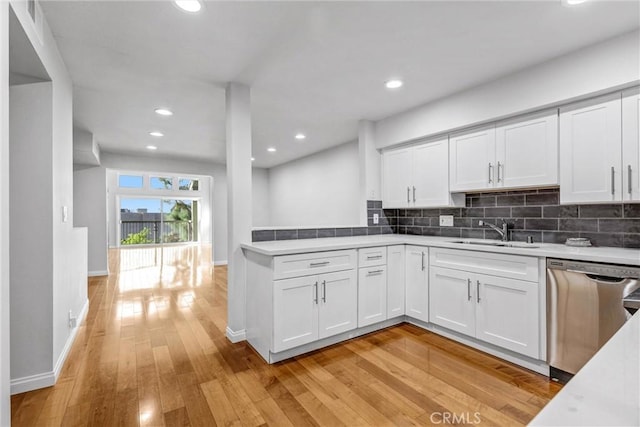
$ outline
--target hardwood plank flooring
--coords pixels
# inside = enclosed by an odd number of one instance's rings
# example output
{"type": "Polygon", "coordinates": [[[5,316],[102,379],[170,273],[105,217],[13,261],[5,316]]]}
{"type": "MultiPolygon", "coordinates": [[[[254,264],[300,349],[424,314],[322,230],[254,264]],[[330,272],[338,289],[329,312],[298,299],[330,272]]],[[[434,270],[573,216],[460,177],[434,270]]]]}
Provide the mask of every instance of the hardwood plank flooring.
{"type": "Polygon", "coordinates": [[[225,337],[227,311],[226,268],[210,266],[211,248],[206,246],[173,246],[162,248],[129,248],[110,251],[110,277],[89,278],[89,312],[79,331],[57,384],[53,387],[12,396],[12,425],[17,426],[213,426],[288,426],[442,425],[446,413],[458,424],[513,426],[526,425],[559,390],[560,386],[537,374],[408,324],[393,327],[273,365],[266,364],[246,343],[232,344],[225,337]]]}

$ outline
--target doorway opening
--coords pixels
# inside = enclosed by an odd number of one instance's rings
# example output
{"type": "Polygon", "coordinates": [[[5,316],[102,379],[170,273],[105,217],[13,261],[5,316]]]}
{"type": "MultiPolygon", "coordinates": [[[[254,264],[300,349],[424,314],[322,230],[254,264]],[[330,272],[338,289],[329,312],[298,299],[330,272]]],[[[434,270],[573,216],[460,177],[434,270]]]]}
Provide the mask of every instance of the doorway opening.
{"type": "Polygon", "coordinates": [[[194,243],[200,241],[199,231],[200,199],[154,198],[127,197],[120,197],[120,245],[124,246],[152,244],[187,243],[194,243]]]}

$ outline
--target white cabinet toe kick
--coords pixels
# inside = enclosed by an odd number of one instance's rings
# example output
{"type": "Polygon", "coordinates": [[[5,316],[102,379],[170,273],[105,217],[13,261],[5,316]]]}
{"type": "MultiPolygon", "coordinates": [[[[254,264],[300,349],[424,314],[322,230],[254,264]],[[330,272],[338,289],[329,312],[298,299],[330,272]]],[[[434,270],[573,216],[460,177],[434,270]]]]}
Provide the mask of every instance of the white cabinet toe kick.
{"type": "Polygon", "coordinates": [[[245,250],[247,261],[247,341],[270,364],[385,328],[407,322],[548,376],[546,360],[546,295],[544,258],[496,253],[411,245],[392,245],[365,248],[270,256],[245,250]]]}

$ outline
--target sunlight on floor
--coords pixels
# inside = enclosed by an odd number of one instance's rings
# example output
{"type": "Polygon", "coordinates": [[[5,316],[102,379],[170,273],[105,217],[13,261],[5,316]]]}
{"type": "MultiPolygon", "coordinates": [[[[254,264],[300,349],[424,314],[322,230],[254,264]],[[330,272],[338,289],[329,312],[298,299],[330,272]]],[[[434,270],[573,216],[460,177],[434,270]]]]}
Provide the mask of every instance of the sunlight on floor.
{"type": "MultiPolygon", "coordinates": [[[[211,246],[199,245],[177,245],[175,246],[157,246],[129,247],[121,248],[117,253],[117,258],[114,262],[115,269],[118,273],[118,288],[121,293],[136,290],[151,289],[191,288],[200,286],[205,282],[211,280],[212,270],[210,262],[211,258],[211,246]]],[[[129,311],[123,309],[123,313],[129,311]]]]}

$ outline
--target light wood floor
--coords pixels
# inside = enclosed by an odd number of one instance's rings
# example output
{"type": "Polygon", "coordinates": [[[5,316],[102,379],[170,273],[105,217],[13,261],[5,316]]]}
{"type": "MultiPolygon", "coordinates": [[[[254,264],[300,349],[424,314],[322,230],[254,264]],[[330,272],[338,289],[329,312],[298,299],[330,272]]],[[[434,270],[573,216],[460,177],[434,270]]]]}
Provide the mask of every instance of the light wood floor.
{"type": "Polygon", "coordinates": [[[226,326],[226,268],[209,266],[210,248],[184,247],[123,249],[110,251],[111,277],[89,279],[90,308],[56,386],[14,396],[12,400],[13,426],[110,426],[165,425],[169,426],[258,425],[325,425],[329,426],[386,425],[474,424],[511,426],[526,424],[561,388],[541,376],[410,325],[397,326],[271,366],[266,364],[246,343],[232,344],[223,336],[226,326]]]}

